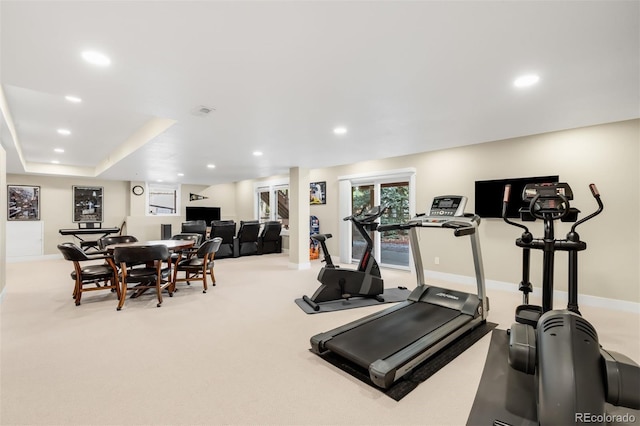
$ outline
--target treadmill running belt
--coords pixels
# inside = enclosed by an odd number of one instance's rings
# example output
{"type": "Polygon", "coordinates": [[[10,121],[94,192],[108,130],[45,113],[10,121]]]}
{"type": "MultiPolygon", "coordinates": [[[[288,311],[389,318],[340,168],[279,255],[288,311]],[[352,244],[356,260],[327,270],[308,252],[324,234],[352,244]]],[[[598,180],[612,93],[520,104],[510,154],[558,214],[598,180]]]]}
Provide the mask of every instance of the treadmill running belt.
{"type": "Polygon", "coordinates": [[[460,311],[428,303],[416,302],[396,311],[338,335],[325,343],[325,347],[337,354],[363,367],[368,368],[370,364],[379,359],[384,359],[402,349],[460,315],[460,311]]]}

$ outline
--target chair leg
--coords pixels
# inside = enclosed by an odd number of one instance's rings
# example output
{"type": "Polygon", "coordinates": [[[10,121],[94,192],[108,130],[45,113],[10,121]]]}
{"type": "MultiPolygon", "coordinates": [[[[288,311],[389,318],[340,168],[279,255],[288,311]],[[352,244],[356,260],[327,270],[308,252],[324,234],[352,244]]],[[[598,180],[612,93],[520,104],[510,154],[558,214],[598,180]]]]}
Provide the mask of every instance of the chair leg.
{"type": "Polygon", "coordinates": [[[127,293],[127,285],[125,280],[123,278],[123,280],[120,287],[120,295],[119,302],[117,308],[118,311],[120,311],[124,305],[127,293]]]}
{"type": "Polygon", "coordinates": [[[174,268],[172,282],[171,286],[169,287],[171,292],[171,294],[176,291],[177,291],[176,285],[177,281],[177,276],[178,272],[177,263],[176,266],[174,268]]]}
{"type": "Polygon", "coordinates": [[[203,293],[206,293],[208,288],[207,281],[207,275],[206,271],[203,271],[202,273],[203,289],[203,293]]]}
{"type": "Polygon", "coordinates": [[[77,278],[76,280],[74,292],[75,304],[78,307],[81,303],[82,285],[81,278],[77,278]]]}
{"type": "Polygon", "coordinates": [[[156,281],[156,290],[158,301],[157,307],[160,307],[162,303],[162,292],[161,285],[162,281],[160,276],[159,275],[156,281]]]}
{"type": "Polygon", "coordinates": [[[114,274],[110,280],[111,285],[115,287],[115,290],[117,298],[120,299],[121,295],[121,289],[119,283],[118,276],[117,278],[117,273],[114,272],[114,274]]]}

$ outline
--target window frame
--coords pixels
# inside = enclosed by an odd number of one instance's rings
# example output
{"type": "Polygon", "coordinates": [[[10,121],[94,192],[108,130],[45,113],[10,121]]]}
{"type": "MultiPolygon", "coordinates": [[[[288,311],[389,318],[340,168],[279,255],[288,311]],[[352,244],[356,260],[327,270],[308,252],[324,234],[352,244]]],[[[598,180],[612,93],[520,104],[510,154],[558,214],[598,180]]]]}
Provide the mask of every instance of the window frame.
{"type": "Polygon", "coordinates": [[[145,216],[157,217],[159,216],[170,217],[181,216],[181,184],[158,182],[145,182],[145,216]],[[160,190],[174,191],[175,209],[175,213],[152,213],[150,203],[153,190],[157,191],[160,190]]]}

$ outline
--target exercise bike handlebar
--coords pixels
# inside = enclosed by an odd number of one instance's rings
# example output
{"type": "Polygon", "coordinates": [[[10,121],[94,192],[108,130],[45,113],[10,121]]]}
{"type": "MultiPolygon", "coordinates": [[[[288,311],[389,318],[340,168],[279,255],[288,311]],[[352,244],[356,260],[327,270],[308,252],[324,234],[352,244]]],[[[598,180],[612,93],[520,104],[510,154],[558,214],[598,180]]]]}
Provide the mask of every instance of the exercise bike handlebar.
{"type": "Polygon", "coordinates": [[[388,210],[388,206],[379,205],[371,208],[364,213],[365,207],[363,207],[359,212],[343,218],[343,221],[352,221],[357,223],[366,224],[373,222],[384,214],[388,210]]]}

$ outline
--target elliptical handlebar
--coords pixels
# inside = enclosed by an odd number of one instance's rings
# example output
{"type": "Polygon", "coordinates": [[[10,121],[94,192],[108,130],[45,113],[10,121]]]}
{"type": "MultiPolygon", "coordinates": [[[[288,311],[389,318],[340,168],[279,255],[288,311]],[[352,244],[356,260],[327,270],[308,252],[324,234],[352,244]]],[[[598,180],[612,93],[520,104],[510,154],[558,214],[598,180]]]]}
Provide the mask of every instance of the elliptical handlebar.
{"type": "Polygon", "coordinates": [[[507,184],[505,187],[503,199],[502,216],[503,220],[508,224],[523,229],[526,234],[529,234],[529,230],[526,226],[512,221],[507,218],[508,205],[509,203],[511,189],[511,185],[507,184]]]}
{"type": "Polygon", "coordinates": [[[599,192],[595,184],[591,183],[589,186],[590,190],[598,205],[598,210],[574,223],[570,231],[571,234],[575,233],[575,230],[577,226],[591,219],[599,214],[603,211],[604,206],[601,199],[599,192]]]}
{"type": "Polygon", "coordinates": [[[546,209],[542,207],[536,208],[537,204],[542,197],[543,200],[548,197],[543,196],[538,192],[531,200],[529,206],[529,213],[535,218],[543,220],[547,219],[556,220],[560,220],[565,217],[570,211],[570,204],[567,197],[560,193],[554,194],[553,199],[559,198],[562,202],[561,205],[563,209],[558,210],[556,203],[553,203],[554,207],[553,209],[546,209]]]}

